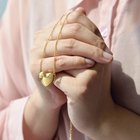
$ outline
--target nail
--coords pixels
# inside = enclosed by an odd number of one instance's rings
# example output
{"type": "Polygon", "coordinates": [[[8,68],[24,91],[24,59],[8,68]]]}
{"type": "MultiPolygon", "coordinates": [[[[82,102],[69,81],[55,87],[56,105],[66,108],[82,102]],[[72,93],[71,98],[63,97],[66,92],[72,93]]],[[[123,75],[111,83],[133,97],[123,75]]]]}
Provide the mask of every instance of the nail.
{"type": "Polygon", "coordinates": [[[95,62],[94,61],[89,59],[85,59],[85,62],[89,65],[94,65],[95,62]]]}
{"type": "Polygon", "coordinates": [[[103,56],[105,61],[110,62],[113,58],[114,57],[110,54],[106,52],[103,52],[103,56]]]}

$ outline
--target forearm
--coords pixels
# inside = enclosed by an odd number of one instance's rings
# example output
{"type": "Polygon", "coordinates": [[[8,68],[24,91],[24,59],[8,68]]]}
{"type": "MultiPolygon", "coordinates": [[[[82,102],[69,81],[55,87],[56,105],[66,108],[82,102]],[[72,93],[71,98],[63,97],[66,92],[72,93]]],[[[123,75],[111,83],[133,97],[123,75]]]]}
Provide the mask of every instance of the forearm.
{"type": "Polygon", "coordinates": [[[27,103],[26,108],[25,106],[24,119],[23,128],[25,140],[52,140],[56,132],[58,121],[60,108],[51,108],[48,104],[47,106],[47,101],[43,98],[37,93],[36,93],[32,95],[27,103]]]}
{"type": "Polygon", "coordinates": [[[93,140],[95,139],[96,140],[139,140],[140,138],[140,117],[136,114],[127,110],[128,109],[123,108],[120,106],[115,104],[114,111],[109,114],[103,119],[99,128],[96,132],[96,134],[95,136],[93,132],[93,140]]]}

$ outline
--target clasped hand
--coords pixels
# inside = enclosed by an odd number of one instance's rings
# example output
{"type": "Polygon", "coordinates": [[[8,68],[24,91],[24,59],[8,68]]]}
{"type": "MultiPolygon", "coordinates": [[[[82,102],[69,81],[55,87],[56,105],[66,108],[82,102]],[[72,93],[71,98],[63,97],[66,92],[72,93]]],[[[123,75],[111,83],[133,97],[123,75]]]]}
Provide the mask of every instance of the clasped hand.
{"type": "MultiPolygon", "coordinates": [[[[100,127],[101,120],[105,118],[111,110],[113,105],[112,100],[110,94],[110,76],[111,78],[110,66],[112,59],[112,55],[111,53],[105,44],[98,29],[93,22],[89,20],[82,8],[78,8],[71,13],[68,18],[64,26],[61,37],[58,44],[57,51],[57,55],[55,60],[56,66],[56,76],[53,84],[46,88],[42,86],[42,85],[38,78],[39,69],[40,65],[40,61],[42,58],[42,51],[45,43],[54,25],[54,23],[43,29],[35,34],[34,47],[31,52],[31,70],[36,83],[40,94],[46,101],[47,105],[53,108],[57,108],[62,106],[63,104],[67,102],[68,112],[70,119],[75,127],[80,131],[92,138],[92,136],[98,127],[100,127]]],[[[53,54],[54,50],[55,42],[57,38],[57,35],[61,27],[61,22],[56,28],[46,50],[46,55],[43,62],[43,72],[52,72],[54,64],[54,58],[53,54]]]]}

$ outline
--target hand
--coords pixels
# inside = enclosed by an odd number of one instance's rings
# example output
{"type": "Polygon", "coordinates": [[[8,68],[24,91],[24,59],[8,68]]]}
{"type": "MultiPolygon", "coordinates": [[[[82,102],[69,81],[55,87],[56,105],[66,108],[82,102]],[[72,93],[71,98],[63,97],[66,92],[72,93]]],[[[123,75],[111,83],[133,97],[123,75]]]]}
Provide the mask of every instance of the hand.
{"type": "MultiPolygon", "coordinates": [[[[95,60],[96,62],[103,63],[107,63],[111,61],[112,57],[110,54],[102,50],[107,50],[107,48],[102,39],[101,36],[99,38],[99,31],[95,25],[86,17],[82,9],[78,9],[74,11],[73,11],[69,17],[68,16],[67,22],[64,27],[62,31],[62,35],[59,41],[58,48],[57,47],[56,66],[56,72],[59,72],[67,70],[76,69],[88,68],[94,65],[94,61],[90,60],[95,60]]],[[[32,73],[38,87],[39,91],[43,97],[43,98],[47,100],[47,103],[51,106],[57,107],[60,106],[66,102],[66,98],[62,91],[52,84],[52,85],[46,88],[44,88],[38,78],[38,75],[40,67],[40,61],[42,58],[43,48],[46,41],[49,36],[50,32],[53,28],[54,24],[39,32],[35,34],[35,47],[32,49],[31,54],[31,67],[32,73]]],[[[44,57],[43,64],[43,71],[46,72],[52,72],[54,60],[53,54],[54,50],[54,45],[57,38],[58,33],[61,26],[61,22],[56,29],[51,40],[49,42],[48,46],[46,50],[46,56],[44,57]]]]}
{"type": "Polygon", "coordinates": [[[97,133],[100,128],[101,123],[109,116],[113,109],[113,102],[110,95],[110,64],[104,65],[100,64],[96,64],[93,69],[87,69],[75,70],[67,71],[67,73],[62,72],[58,74],[57,73],[57,77],[55,81],[55,85],[66,94],[68,102],[68,112],[70,119],[75,127],[81,132],[90,137],[90,138],[94,138],[94,134],[97,133]]]}

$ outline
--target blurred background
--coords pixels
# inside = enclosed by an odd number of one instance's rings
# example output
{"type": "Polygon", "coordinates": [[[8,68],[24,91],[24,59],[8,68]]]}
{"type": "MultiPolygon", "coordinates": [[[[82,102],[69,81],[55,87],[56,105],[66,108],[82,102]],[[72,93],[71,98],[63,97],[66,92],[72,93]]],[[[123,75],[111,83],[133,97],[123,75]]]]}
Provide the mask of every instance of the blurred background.
{"type": "Polygon", "coordinates": [[[0,18],[2,16],[6,6],[8,0],[0,0],[0,18]]]}

